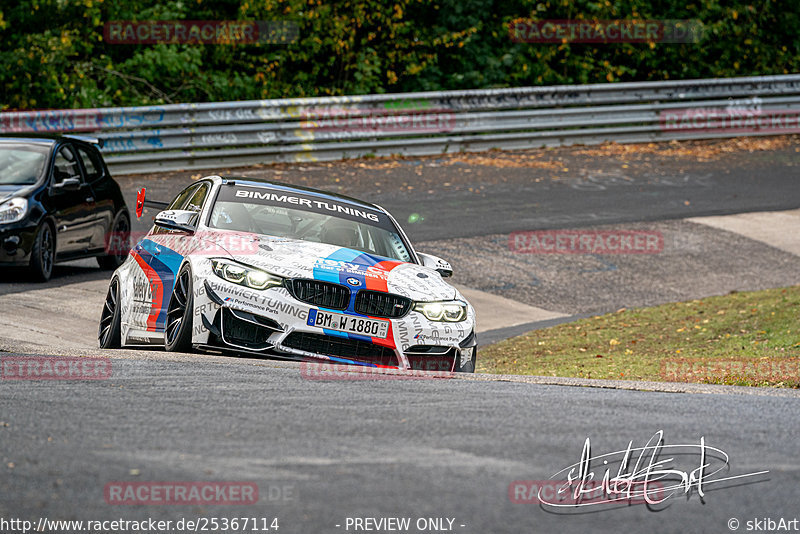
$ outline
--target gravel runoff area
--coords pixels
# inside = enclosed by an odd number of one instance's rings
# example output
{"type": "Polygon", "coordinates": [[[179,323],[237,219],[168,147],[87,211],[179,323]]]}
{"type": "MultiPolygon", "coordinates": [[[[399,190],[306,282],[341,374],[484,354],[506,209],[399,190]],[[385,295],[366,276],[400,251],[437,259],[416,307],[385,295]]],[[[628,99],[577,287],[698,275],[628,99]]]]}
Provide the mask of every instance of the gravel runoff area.
{"type": "Polygon", "coordinates": [[[650,254],[562,254],[518,253],[510,248],[507,234],[468,238],[461,238],[419,243],[421,249],[436,250],[458,267],[453,279],[460,284],[546,309],[568,314],[598,314],[625,308],[642,307],[739,291],[763,289],[793,285],[800,282],[800,260],[797,256],[733,233],[719,230],[700,224],[678,220],[670,221],[594,227],[598,231],[636,230],[660,233],[663,237],[663,250],[650,254]]]}

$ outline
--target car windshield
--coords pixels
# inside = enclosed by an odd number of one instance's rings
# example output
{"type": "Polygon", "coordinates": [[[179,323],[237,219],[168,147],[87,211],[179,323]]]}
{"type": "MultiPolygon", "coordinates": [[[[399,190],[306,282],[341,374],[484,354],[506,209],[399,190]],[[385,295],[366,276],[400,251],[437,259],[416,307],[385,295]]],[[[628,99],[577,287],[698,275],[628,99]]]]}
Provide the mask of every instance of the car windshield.
{"type": "Polygon", "coordinates": [[[393,222],[382,212],[328,197],[319,197],[298,192],[239,185],[223,185],[212,210],[208,226],[213,228],[256,233],[276,237],[324,243],[348,248],[406,262],[411,262],[411,255],[393,222]]]}
{"type": "Polygon", "coordinates": [[[46,145],[41,146],[20,144],[0,144],[0,185],[33,185],[42,176],[50,147],[46,145]]]}

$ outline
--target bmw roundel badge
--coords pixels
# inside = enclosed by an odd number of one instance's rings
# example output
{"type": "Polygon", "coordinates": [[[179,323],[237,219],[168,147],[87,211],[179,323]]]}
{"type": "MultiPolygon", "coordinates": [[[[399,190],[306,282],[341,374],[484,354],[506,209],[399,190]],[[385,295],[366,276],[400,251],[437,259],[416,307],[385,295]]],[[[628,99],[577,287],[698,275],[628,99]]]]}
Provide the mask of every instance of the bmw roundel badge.
{"type": "Polygon", "coordinates": [[[347,283],[351,285],[352,286],[357,287],[361,285],[361,282],[357,279],[353,277],[350,277],[346,279],[347,283]]]}

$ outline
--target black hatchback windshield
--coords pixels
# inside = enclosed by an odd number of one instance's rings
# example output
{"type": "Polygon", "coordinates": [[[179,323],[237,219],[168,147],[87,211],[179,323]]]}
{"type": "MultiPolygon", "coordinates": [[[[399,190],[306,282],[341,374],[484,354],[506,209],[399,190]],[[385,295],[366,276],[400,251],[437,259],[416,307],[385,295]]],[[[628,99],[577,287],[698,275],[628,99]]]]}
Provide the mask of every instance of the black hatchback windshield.
{"type": "Polygon", "coordinates": [[[0,143],[0,185],[33,185],[43,175],[50,147],[46,145],[35,145],[12,143],[0,143]]]}

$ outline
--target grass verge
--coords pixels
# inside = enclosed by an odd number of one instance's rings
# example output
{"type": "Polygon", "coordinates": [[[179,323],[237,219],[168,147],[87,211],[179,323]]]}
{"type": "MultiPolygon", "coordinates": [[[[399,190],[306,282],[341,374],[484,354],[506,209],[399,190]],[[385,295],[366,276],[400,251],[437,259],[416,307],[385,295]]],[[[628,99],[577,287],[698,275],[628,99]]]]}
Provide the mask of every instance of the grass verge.
{"type": "Polygon", "coordinates": [[[734,385],[800,388],[800,285],[787,288],[750,292],[736,292],[726,295],[641,309],[625,310],[536,331],[483,348],[480,353],[478,372],[590,378],[690,382],[734,385]]]}

